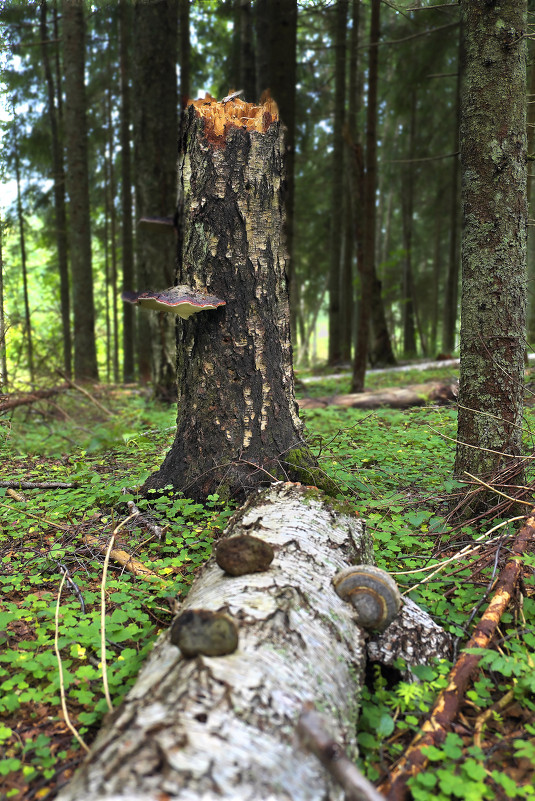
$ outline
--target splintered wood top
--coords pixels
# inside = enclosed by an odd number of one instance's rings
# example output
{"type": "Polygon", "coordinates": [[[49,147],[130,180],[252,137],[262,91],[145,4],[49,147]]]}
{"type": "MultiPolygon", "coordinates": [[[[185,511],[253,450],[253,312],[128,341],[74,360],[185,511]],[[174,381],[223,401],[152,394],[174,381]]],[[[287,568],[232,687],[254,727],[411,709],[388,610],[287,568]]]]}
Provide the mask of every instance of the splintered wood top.
{"type": "Polygon", "coordinates": [[[204,98],[189,102],[196,110],[197,114],[205,120],[205,131],[207,138],[216,137],[225,137],[229,130],[236,128],[241,128],[245,130],[265,133],[271,125],[279,119],[277,103],[267,94],[265,100],[258,105],[246,102],[237,97],[232,97],[232,90],[229,94],[230,99],[218,101],[207,93],[204,98]]]}

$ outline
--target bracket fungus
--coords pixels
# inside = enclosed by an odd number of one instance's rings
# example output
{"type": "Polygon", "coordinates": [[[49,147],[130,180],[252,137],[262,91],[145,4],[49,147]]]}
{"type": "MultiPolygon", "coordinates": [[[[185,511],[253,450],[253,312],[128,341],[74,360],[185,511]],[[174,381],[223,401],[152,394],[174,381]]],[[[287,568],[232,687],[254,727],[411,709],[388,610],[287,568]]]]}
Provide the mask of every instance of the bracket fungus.
{"type": "Polygon", "coordinates": [[[334,590],[345,601],[352,604],[356,612],[356,622],[363,628],[369,631],[384,631],[399,613],[402,602],[400,592],[394,579],[385,571],[372,565],[364,564],[347,567],[339,572],[333,579],[334,590]]]}
{"type": "Polygon", "coordinates": [[[173,313],[184,319],[188,319],[192,314],[226,305],[226,301],[193,289],[184,285],[178,285],[158,292],[150,291],[141,292],[129,291],[124,291],[121,296],[123,301],[139,305],[144,308],[173,313]]]}

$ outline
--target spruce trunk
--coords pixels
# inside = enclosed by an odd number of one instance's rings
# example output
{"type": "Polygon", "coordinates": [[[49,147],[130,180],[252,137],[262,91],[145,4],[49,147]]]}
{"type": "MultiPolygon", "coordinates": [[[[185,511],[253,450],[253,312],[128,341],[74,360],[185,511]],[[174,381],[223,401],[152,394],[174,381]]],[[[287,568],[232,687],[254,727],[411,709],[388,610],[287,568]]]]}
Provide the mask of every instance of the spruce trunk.
{"type": "Polygon", "coordinates": [[[160,470],[148,479],[144,489],[173,485],[192,498],[202,499],[214,492],[225,498],[240,497],[256,486],[287,478],[321,485],[322,479],[303,441],[295,399],[286,274],[286,253],[283,242],[284,202],[283,130],[270,101],[259,108],[236,99],[225,104],[202,100],[187,107],[183,118],[179,181],[178,282],[222,299],[227,305],[178,321],[177,345],[178,418],[176,439],[160,470]],[[238,112],[264,122],[262,130],[253,130],[226,120],[238,112]]]}
{"type": "Polygon", "coordinates": [[[521,0],[492,7],[481,0],[477,2],[462,2],[466,63],[461,94],[461,154],[463,217],[462,260],[461,357],[457,454],[454,472],[462,476],[465,471],[480,476],[493,474],[522,453],[526,294],[526,240],[527,218],[526,185],[526,3],[521,0]]]}

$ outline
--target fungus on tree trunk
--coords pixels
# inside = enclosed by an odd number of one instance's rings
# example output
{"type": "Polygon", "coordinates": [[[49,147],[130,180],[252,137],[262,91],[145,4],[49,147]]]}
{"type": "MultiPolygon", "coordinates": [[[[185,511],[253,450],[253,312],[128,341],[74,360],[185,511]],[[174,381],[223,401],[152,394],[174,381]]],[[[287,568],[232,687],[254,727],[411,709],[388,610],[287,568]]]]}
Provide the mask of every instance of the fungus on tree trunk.
{"type": "Polygon", "coordinates": [[[124,291],[121,296],[124,301],[139,305],[144,308],[165,312],[174,313],[183,319],[187,319],[192,315],[199,312],[212,309],[225,305],[225,301],[220,299],[192,289],[184,285],[178,285],[159,292],[148,291],[144,292],[124,291]]]}
{"type": "Polygon", "coordinates": [[[177,221],[178,283],[190,286],[194,291],[225,299],[226,305],[177,324],[177,365],[178,409],[176,438],[160,469],[147,480],[143,491],[171,485],[199,501],[211,494],[242,499],[251,488],[278,480],[296,480],[328,488],[328,484],[304,442],[294,392],[284,240],[284,138],[275,103],[269,98],[263,105],[248,104],[236,97],[221,103],[208,96],[187,106],[181,128],[181,151],[178,168],[179,199],[177,221]]]}

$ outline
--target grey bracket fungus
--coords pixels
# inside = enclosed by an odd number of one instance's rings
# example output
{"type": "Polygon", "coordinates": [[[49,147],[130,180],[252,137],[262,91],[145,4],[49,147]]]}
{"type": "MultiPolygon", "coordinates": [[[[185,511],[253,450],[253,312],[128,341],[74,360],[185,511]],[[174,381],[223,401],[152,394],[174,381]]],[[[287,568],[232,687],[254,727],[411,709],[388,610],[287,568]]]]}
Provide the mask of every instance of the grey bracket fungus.
{"type": "Polygon", "coordinates": [[[226,305],[226,301],[183,285],[177,285],[161,291],[148,291],[142,292],[124,291],[121,296],[123,301],[139,305],[144,308],[173,313],[184,319],[188,319],[192,315],[199,312],[214,309],[226,305]]]}
{"type": "Polygon", "coordinates": [[[216,561],[220,568],[232,576],[240,576],[246,574],[267,571],[274,557],[273,547],[266,541],[250,535],[239,535],[222,540],[218,543],[215,554],[216,561]]]}
{"type": "Polygon", "coordinates": [[[171,642],[179,648],[184,657],[191,658],[201,655],[210,656],[220,656],[232,653],[238,648],[238,630],[235,621],[229,616],[223,613],[200,609],[186,610],[171,623],[170,636],[171,642]]]}
{"type": "Polygon", "coordinates": [[[401,607],[401,596],[395,580],[385,571],[372,565],[361,564],[351,566],[342,570],[334,577],[333,582],[336,593],[345,601],[352,604],[356,612],[356,622],[363,628],[369,631],[382,631],[387,628],[397,615],[401,607]]]}

